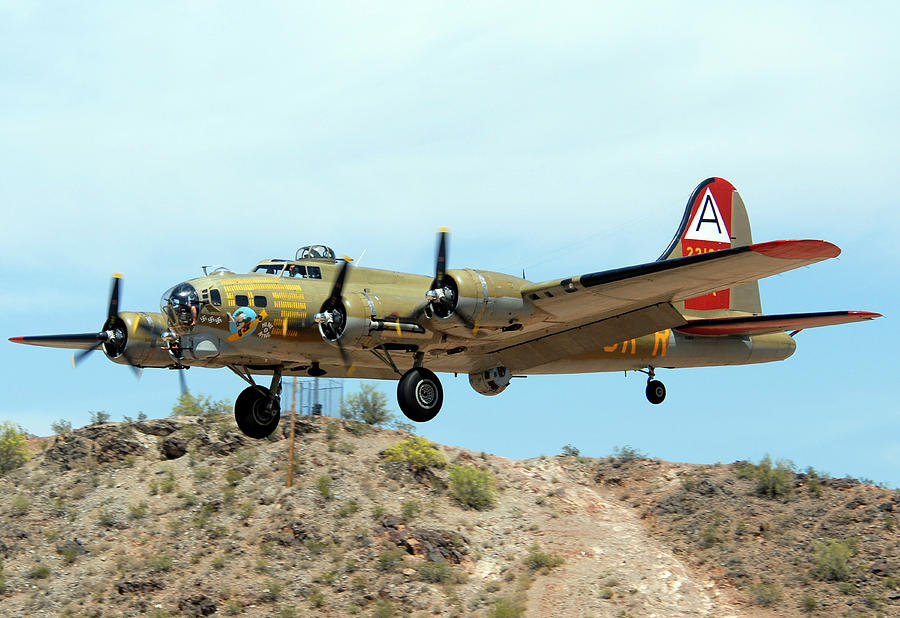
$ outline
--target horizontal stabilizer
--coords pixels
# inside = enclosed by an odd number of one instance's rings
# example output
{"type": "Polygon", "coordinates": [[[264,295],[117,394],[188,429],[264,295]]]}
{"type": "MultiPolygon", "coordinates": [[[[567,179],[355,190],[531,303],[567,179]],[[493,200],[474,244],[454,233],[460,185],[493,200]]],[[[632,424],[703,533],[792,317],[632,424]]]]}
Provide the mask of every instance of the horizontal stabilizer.
{"type": "Polygon", "coordinates": [[[97,346],[103,341],[98,333],[86,333],[84,334],[46,335],[32,336],[25,336],[8,338],[11,342],[38,346],[69,349],[89,349],[97,346]]]}
{"type": "Polygon", "coordinates": [[[687,334],[711,336],[744,335],[757,335],[769,333],[801,330],[814,327],[826,326],[870,320],[881,316],[881,314],[862,311],[834,311],[829,312],[730,317],[695,319],[690,319],[686,326],[675,328],[679,332],[687,334]]]}

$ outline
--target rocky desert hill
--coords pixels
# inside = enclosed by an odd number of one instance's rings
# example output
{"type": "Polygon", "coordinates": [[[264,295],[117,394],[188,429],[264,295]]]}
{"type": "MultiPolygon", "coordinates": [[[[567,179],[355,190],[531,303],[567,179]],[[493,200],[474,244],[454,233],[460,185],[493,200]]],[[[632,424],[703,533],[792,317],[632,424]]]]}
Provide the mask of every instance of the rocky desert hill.
{"type": "Polygon", "coordinates": [[[603,459],[582,458],[577,453],[519,461],[428,443],[409,434],[329,417],[304,417],[297,422],[293,488],[285,488],[289,443],[279,431],[270,440],[252,441],[241,436],[228,417],[199,416],[91,425],[65,435],[30,440],[31,460],[0,478],[1,615],[8,616],[194,616],[209,615],[280,616],[857,616],[900,615],[900,494],[847,479],[825,478],[768,462],[719,465],[678,464],[645,458],[627,448],[603,459]]]}

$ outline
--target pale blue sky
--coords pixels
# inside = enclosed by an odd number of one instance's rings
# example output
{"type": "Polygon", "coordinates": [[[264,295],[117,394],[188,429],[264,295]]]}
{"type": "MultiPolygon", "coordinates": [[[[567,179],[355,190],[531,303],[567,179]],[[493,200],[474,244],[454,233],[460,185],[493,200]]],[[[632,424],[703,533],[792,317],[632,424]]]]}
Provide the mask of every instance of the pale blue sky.
{"type": "MultiPolygon", "coordinates": [[[[704,177],[719,175],[736,184],[749,208],[755,239],[825,238],[844,249],[841,258],[762,281],[763,306],[769,312],[859,309],[887,315],[874,323],[810,330],[798,336],[798,352],[786,362],[765,366],[661,371],[670,395],[661,407],[645,402],[643,376],[614,374],[528,378],[490,399],[474,393],[465,378],[445,377],[445,409],[420,432],[435,440],[514,457],[556,453],[569,442],[591,456],[628,444],[664,459],[697,462],[730,461],[772,454],[837,475],[852,474],[900,486],[900,421],[893,382],[900,329],[896,324],[899,216],[895,180],[900,151],[900,51],[894,31],[900,17],[897,3],[648,3],[476,4],[248,3],[24,3],[0,0],[0,202],[4,219],[0,268],[7,296],[1,336],[92,331],[102,324],[112,271],[124,272],[123,310],[156,310],[161,292],[215,262],[247,270],[260,258],[290,256],[302,244],[325,243],[372,266],[428,273],[433,269],[435,228],[452,227],[451,266],[522,272],[534,281],[651,261],[669,242],[691,189],[704,177]]],[[[3,343],[1,416],[43,435],[57,417],[85,425],[89,410],[164,416],[178,394],[177,378],[168,371],[146,371],[141,382],[97,353],[73,372],[67,352],[3,343]]],[[[191,390],[231,400],[244,386],[230,371],[189,370],[191,390]]],[[[393,383],[381,385],[393,400],[393,383]]]]}

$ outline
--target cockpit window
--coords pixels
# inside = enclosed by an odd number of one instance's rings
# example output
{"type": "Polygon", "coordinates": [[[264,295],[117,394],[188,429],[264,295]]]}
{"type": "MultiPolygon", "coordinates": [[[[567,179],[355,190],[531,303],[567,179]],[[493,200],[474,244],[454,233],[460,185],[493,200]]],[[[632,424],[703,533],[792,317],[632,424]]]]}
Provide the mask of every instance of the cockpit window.
{"type": "Polygon", "coordinates": [[[307,278],[307,267],[302,265],[290,265],[285,269],[284,274],[286,276],[302,278],[307,278]]]}
{"type": "Polygon", "coordinates": [[[267,274],[276,275],[280,274],[284,267],[284,264],[268,264],[266,265],[261,265],[257,266],[254,270],[255,273],[262,273],[267,274]]]}
{"type": "Polygon", "coordinates": [[[161,310],[167,316],[167,320],[170,326],[188,326],[196,323],[200,305],[200,297],[195,288],[190,283],[180,283],[166,291],[161,298],[161,310]]]}
{"type": "Polygon", "coordinates": [[[308,266],[307,269],[307,273],[308,278],[317,279],[321,279],[322,277],[320,268],[315,266],[308,266]]]}

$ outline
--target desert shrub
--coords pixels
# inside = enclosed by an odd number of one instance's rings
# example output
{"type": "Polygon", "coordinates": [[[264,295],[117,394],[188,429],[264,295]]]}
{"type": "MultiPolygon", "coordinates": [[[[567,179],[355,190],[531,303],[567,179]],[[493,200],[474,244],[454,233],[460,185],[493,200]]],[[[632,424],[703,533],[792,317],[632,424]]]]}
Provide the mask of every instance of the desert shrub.
{"type": "Polygon", "coordinates": [[[800,605],[802,610],[806,613],[811,613],[818,608],[818,604],[816,600],[811,596],[807,594],[802,597],[800,605]]]}
{"type": "Polygon", "coordinates": [[[766,455],[757,465],[750,462],[741,462],[736,465],[736,474],[742,478],[748,478],[755,481],[755,493],[763,497],[776,498],[785,498],[791,494],[793,488],[794,478],[793,464],[786,460],[779,460],[774,465],[770,456],[766,455]]]}
{"type": "Polygon", "coordinates": [[[851,568],[849,560],[856,552],[855,542],[851,539],[840,540],[831,538],[824,541],[814,541],[813,547],[814,551],[815,575],[820,579],[828,581],[846,581],[851,576],[851,568]]]}
{"type": "Polygon", "coordinates": [[[404,520],[409,521],[415,518],[418,513],[420,512],[421,508],[418,502],[410,500],[412,501],[406,501],[402,504],[401,511],[402,516],[404,520]]]}
{"type": "Polygon", "coordinates": [[[382,571],[390,571],[402,563],[407,552],[399,548],[390,548],[380,554],[377,560],[377,568],[382,571]]]}
{"type": "Polygon", "coordinates": [[[206,419],[212,419],[224,414],[231,414],[232,410],[232,406],[226,400],[212,401],[209,396],[198,395],[194,395],[189,392],[184,392],[178,399],[172,409],[170,416],[200,416],[206,419]]]}
{"type": "Polygon", "coordinates": [[[119,523],[118,516],[114,511],[108,508],[103,508],[98,515],[98,525],[106,527],[116,527],[119,523]]]}
{"type": "Polygon", "coordinates": [[[12,499],[11,509],[11,513],[13,516],[20,517],[26,514],[30,507],[30,499],[24,494],[18,494],[12,499]]]}
{"type": "Polygon", "coordinates": [[[362,421],[369,425],[383,425],[394,419],[392,414],[387,407],[387,398],[385,394],[378,390],[376,386],[370,384],[362,383],[360,387],[360,392],[349,395],[341,401],[340,413],[343,418],[362,421]]]}
{"type": "Polygon", "coordinates": [[[322,497],[326,499],[330,499],[333,495],[331,487],[332,487],[332,480],[330,476],[326,475],[321,475],[317,478],[316,485],[317,489],[322,497]]]}
{"type": "Polygon", "coordinates": [[[148,570],[154,572],[165,572],[171,570],[174,562],[174,560],[172,556],[168,554],[158,554],[151,556],[147,559],[146,564],[148,570]]]}
{"type": "Polygon", "coordinates": [[[764,607],[769,607],[779,602],[781,598],[781,592],[776,586],[769,582],[759,582],[751,587],[751,591],[753,598],[755,604],[764,607]]]}
{"type": "Polygon", "coordinates": [[[64,419],[60,419],[55,421],[50,424],[50,428],[53,433],[59,435],[63,435],[70,434],[73,430],[72,423],[64,419]]]}
{"type": "Polygon", "coordinates": [[[451,495],[459,501],[462,505],[479,510],[490,508],[495,503],[495,490],[496,482],[492,474],[475,466],[467,466],[457,465],[450,468],[450,480],[449,491],[451,495]]]}
{"type": "Polygon", "coordinates": [[[105,423],[110,421],[111,415],[104,411],[89,411],[90,421],[91,419],[91,424],[98,424],[105,423]]]}
{"type": "Polygon", "coordinates": [[[143,501],[137,504],[132,504],[128,506],[128,518],[132,520],[138,520],[143,518],[147,515],[149,508],[147,502],[143,501]]]}
{"type": "Polygon", "coordinates": [[[394,614],[393,606],[389,600],[385,599],[379,599],[376,603],[375,611],[372,615],[373,618],[391,618],[394,614]]]}
{"type": "Polygon", "coordinates": [[[9,421],[2,421],[0,424],[0,474],[4,474],[20,467],[29,459],[30,453],[28,449],[24,431],[18,426],[9,421]]]}
{"type": "Polygon", "coordinates": [[[576,447],[570,444],[566,444],[566,445],[562,447],[562,454],[564,455],[577,457],[580,456],[580,450],[576,447]]]}
{"type": "Polygon", "coordinates": [[[423,563],[416,569],[419,580],[431,583],[442,583],[450,581],[453,577],[453,572],[449,564],[445,561],[438,561],[434,562],[428,561],[423,563]]]}
{"type": "Polygon", "coordinates": [[[174,473],[170,470],[164,473],[159,483],[159,490],[165,493],[170,493],[174,491],[177,485],[174,473]]]}
{"type": "Polygon", "coordinates": [[[338,517],[343,518],[355,513],[360,509],[359,505],[357,500],[353,499],[341,506],[337,513],[338,517]]]}
{"type": "Polygon", "coordinates": [[[243,472],[235,468],[231,468],[226,471],[225,476],[225,482],[232,486],[236,486],[245,476],[243,472]]]}
{"type": "Polygon", "coordinates": [[[30,579],[46,579],[50,574],[50,568],[43,564],[36,564],[29,569],[26,573],[26,577],[30,579]]]}
{"type": "Polygon", "coordinates": [[[622,462],[630,462],[637,459],[646,457],[644,456],[646,455],[639,450],[627,445],[620,447],[618,446],[614,447],[612,456],[622,462]]]}
{"type": "Polygon", "coordinates": [[[442,467],[446,465],[446,458],[436,445],[424,437],[416,436],[399,441],[387,448],[383,453],[384,461],[391,463],[402,463],[413,468],[442,467]]]}
{"type": "Polygon", "coordinates": [[[525,558],[525,565],[530,571],[535,572],[540,571],[547,572],[563,563],[564,559],[560,556],[543,552],[538,544],[533,544],[525,558]]]}
{"type": "Polygon", "coordinates": [[[505,598],[500,598],[495,601],[493,606],[487,614],[489,618],[519,618],[524,615],[525,611],[523,607],[517,605],[511,601],[505,598]]]}

